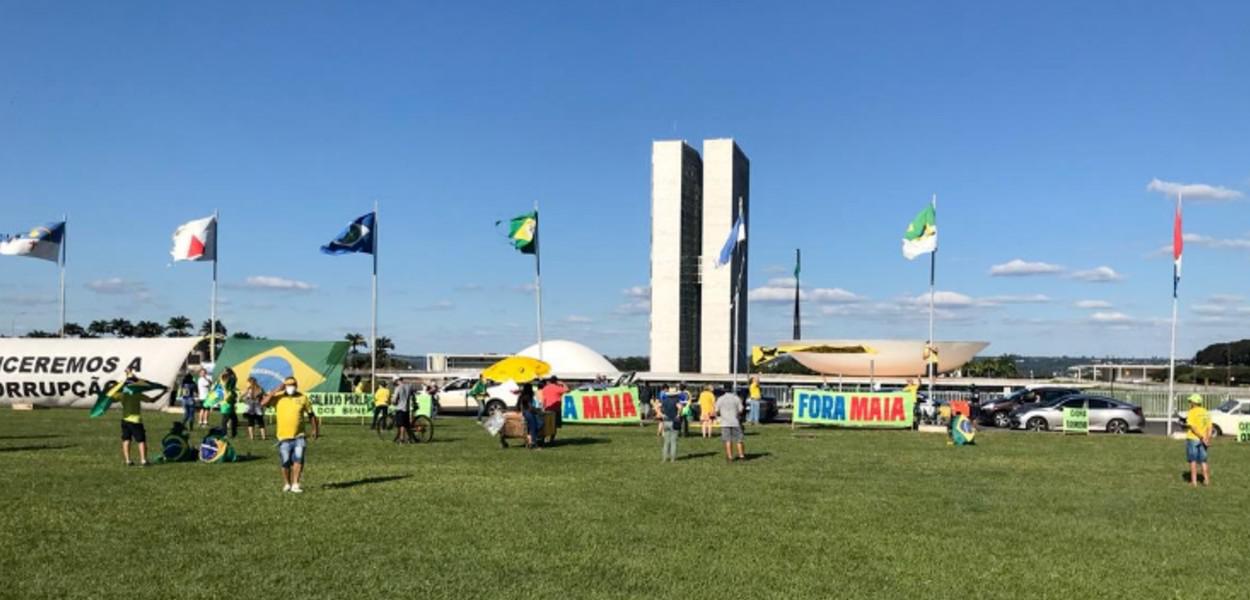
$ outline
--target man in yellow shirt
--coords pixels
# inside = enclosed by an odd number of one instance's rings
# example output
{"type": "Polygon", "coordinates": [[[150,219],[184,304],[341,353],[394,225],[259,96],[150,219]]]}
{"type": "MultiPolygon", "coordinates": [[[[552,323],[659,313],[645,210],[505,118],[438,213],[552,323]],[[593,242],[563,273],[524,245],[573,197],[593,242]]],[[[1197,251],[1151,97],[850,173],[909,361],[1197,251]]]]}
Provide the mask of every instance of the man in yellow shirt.
{"type": "Polygon", "coordinates": [[[710,385],[705,385],[698,398],[698,405],[700,413],[701,433],[702,438],[711,438],[713,433],[713,426],[715,415],[715,405],[716,399],[714,394],[710,385]]]}
{"type": "Polygon", "coordinates": [[[374,401],[373,416],[371,428],[376,430],[383,421],[387,413],[392,393],[384,382],[379,382],[380,387],[374,394],[374,401]]]}
{"type": "Polygon", "coordinates": [[[121,425],[122,453],[126,466],[134,466],[130,453],[130,445],[133,440],[138,446],[141,466],[145,467],[149,465],[146,456],[146,435],[145,428],[142,422],[141,402],[145,397],[140,393],[123,393],[119,399],[123,415],[121,425]]]}
{"type": "Polygon", "coordinates": [[[306,444],[304,421],[306,415],[312,424],[314,438],[319,438],[319,422],[307,397],[298,390],[298,382],[292,377],[287,377],[282,387],[269,393],[263,403],[265,407],[273,406],[275,410],[276,431],[285,492],[302,493],[300,484],[306,444]]]}
{"type": "Polygon", "coordinates": [[[749,382],[748,391],[748,410],[747,419],[748,423],[755,425],[760,424],[761,399],[762,397],[758,376],[752,376],[749,382]]]}
{"type": "Polygon", "coordinates": [[[1196,487],[1198,483],[1198,466],[1201,465],[1203,485],[1210,485],[1210,473],[1208,463],[1208,450],[1212,433],[1212,422],[1208,412],[1202,405],[1202,397],[1197,394],[1191,394],[1188,399],[1190,406],[1186,416],[1186,451],[1190,469],[1190,485],[1196,487]]]}

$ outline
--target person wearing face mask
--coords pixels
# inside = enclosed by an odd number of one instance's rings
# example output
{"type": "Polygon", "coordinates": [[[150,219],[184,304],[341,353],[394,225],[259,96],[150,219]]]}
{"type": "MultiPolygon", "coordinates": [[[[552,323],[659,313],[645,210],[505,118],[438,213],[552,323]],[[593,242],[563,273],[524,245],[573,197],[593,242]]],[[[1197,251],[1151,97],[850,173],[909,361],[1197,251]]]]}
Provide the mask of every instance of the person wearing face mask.
{"type": "Polygon", "coordinates": [[[298,382],[292,377],[287,377],[282,386],[266,395],[264,406],[273,406],[275,410],[276,431],[284,485],[283,492],[302,493],[300,483],[305,457],[306,440],[305,435],[305,416],[312,423],[314,439],[319,437],[319,422],[307,397],[298,390],[298,382]]]}

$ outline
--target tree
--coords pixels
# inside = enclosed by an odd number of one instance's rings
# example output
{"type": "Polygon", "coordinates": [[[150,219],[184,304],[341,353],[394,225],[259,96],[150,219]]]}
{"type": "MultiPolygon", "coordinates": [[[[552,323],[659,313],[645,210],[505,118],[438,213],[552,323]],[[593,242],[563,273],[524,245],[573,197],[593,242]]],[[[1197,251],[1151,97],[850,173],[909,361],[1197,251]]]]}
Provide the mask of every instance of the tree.
{"type": "Polygon", "coordinates": [[[131,337],[135,334],[134,326],[129,320],[120,318],[109,321],[109,328],[111,333],[116,337],[131,337]]]}
{"type": "Polygon", "coordinates": [[[1243,366],[1250,365],[1250,339],[1242,339],[1244,340],[1211,344],[1197,353],[1193,362],[1198,365],[1221,366],[1243,366]]]}
{"type": "Polygon", "coordinates": [[[345,340],[349,342],[351,348],[350,350],[351,354],[358,354],[358,348],[369,346],[367,340],[361,333],[349,333],[345,335],[345,340]]]}
{"type": "MultiPolygon", "coordinates": [[[[210,335],[212,332],[212,323],[207,319],[202,322],[199,331],[200,335],[210,335]]],[[[228,332],[226,328],[219,319],[218,321],[217,319],[215,328],[216,334],[219,338],[224,338],[228,332]]]]}
{"type": "Polygon", "coordinates": [[[24,337],[29,338],[56,338],[60,336],[57,333],[49,332],[41,330],[31,330],[24,335],[24,337]]]}
{"type": "Polygon", "coordinates": [[[88,326],[87,331],[91,336],[96,337],[110,334],[112,331],[110,322],[102,320],[93,320],[88,326]]]}
{"type": "Polygon", "coordinates": [[[229,336],[233,339],[252,340],[257,338],[251,334],[245,331],[237,331],[229,336]]]}
{"type": "Polygon", "coordinates": [[[644,372],[650,370],[649,356],[629,356],[627,357],[617,357],[608,359],[617,369],[623,372],[644,372]]]}
{"type": "Polygon", "coordinates": [[[157,322],[144,320],[137,323],[134,328],[134,337],[149,338],[160,337],[164,332],[166,328],[157,322]]]}
{"type": "Polygon", "coordinates": [[[87,330],[77,323],[71,322],[67,322],[64,326],[64,333],[66,336],[81,337],[89,337],[87,330]]]}
{"type": "Polygon", "coordinates": [[[183,337],[188,336],[194,325],[192,320],[185,316],[179,315],[169,319],[165,327],[167,334],[171,337],[183,337]]]}

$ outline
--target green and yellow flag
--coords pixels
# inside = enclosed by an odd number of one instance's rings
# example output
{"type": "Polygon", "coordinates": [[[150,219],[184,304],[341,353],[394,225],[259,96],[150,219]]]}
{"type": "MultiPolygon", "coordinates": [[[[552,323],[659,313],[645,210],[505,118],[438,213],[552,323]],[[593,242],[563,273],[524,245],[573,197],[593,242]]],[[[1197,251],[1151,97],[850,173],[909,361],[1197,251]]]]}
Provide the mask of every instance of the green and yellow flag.
{"type": "MultiPolygon", "coordinates": [[[[535,254],[537,250],[538,238],[538,219],[537,210],[516,217],[510,220],[508,237],[515,248],[524,254],[535,254]]],[[[498,221],[495,225],[499,225],[503,221],[498,221]]]]}
{"type": "Polygon", "coordinates": [[[937,233],[935,207],[931,203],[915,217],[906,230],[902,246],[902,251],[905,257],[910,260],[923,254],[935,252],[937,244],[937,233]]]}

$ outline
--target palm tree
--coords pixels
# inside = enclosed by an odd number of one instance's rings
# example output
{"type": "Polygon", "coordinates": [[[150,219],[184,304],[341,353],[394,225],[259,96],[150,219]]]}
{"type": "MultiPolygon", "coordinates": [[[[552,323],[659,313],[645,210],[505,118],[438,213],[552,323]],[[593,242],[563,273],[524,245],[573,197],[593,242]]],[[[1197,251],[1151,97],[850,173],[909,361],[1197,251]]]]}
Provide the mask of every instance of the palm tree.
{"type": "Polygon", "coordinates": [[[69,322],[64,325],[63,331],[66,336],[83,337],[88,337],[87,331],[79,324],[73,322],[69,322]]]}
{"type": "Polygon", "coordinates": [[[56,333],[54,333],[41,330],[31,330],[24,335],[24,337],[29,338],[56,338],[60,336],[56,333]]]}
{"type": "Polygon", "coordinates": [[[138,322],[135,326],[135,337],[148,338],[160,337],[164,332],[165,328],[159,323],[147,320],[138,322]]]}
{"type": "Polygon", "coordinates": [[[94,320],[88,325],[87,332],[93,336],[100,336],[109,334],[112,331],[110,322],[102,320],[94,320]]]}
{"type": "Polygon", "coordinates": [[[394,350],[395,348],[393,341],[388,337],[378,337],[375,342],[375,350],[377,354],[377,363],[380,365],[384,365],[388,364],[389,356],[389,352],[394,350]]]}
{"type": "MultiPolygon", "coordinates": [[[[199,332],[202,335],[209,335],[212,331],[212,325],[210,320],[206,320],[202,322],[199,332]]],[[[227,333],[227,330],[220,320],[217,320],[215,329],[217,337],[225,337],[227,333]]]]}
{"type": "Polygon", "coordinates": [[[345,335],[345,340],[349,342],[351,348],[350,350],[351,354],[358,354],[358,348],[369,346],[365,337],[359,333],[349,333],[345,335]]]}
{"type": "Polygon", "coordinates": [[[232,339],[253,340],[257,338],[251,334],[245,331],[236,331],[235,333],[231,334],[230,338],[232,339]]]}
{"type": "Polygon", "coordinates": [[[109,326],[110,330],[115,337],[133,337],[134,333],[134,325],[127,319],[118,318],[110,321],[109,326]]]}
{"type": "Polygon", "coordinates": [[[185,316],[179,315],[169,319],[165,328],[167,334],[171,337],[183,337],[187,336],[194,325],[192,320],[185,316]]]}

